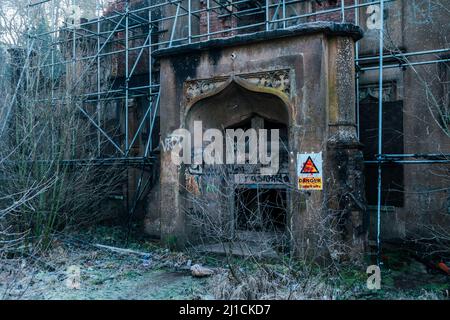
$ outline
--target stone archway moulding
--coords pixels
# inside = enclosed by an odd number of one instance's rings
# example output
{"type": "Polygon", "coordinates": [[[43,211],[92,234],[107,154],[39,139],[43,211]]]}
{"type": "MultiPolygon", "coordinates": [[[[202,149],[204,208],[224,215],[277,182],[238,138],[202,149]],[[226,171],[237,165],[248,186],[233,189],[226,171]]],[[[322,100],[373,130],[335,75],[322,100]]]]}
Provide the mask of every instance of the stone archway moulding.
{"type": "Polygon", "coordinates": [[[293,71],[289,69],[274,70],[226,76],[222,76],[206,79],[202,79],[186,80],[184,84],[184,117],[186,117],[189,111],[194,104],[206,98],[216,95],[228,87],[233,82],[242,87],[250,91],[271,94],[280,98],[288,108],[291,117],[293,113],[292,93],[292,86],[293,71]]]}

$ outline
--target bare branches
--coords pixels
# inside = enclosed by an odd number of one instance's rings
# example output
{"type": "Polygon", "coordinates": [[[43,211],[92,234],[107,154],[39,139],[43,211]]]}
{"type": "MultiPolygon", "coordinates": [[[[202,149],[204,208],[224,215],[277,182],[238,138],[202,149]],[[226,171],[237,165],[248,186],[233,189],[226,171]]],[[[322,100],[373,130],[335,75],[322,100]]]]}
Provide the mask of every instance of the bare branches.
{"type": "MultiPolygon", "coordinates": [[[[0,7],[0,42],[6,48],[0,47],[0,54],[5,63],[0,65],[0,76],[4,81],[0,81],[0,128],[5,128],[0,133],[0,256],[7,248],[1,244],[33,241],[45,248],[48,244],[52,233],[65,227],[91,223],[103,218],[110,213],[101,214],[103,200],[116,190],[119,182],[122,178],[121,172],[115,167],[103,168],[87,162],[82,166],[75,166],[66,161],[72,159],[96,159],[102,146],[98,141],[95,132],[78,111],[77,106],[84,104],[81,98],[82,94],[96,84],[92,82],[98,76],[94,70],[88,70],[84,77],[83,86],[72,88],[73,80],[81,81],[79,72],[86,69],[85,62],[80,61],[64,68],[49,65],[49,59],[61,58],[66,52],[64,46],[52,47],[45,34],[51,23],[60,23],[61,16],[59,12],[65,6],[50,7],[43,5],[41,10],[51,10],[45,14],[55,18],[51,21],[42,19],[37,15],[26,15],[26,1],[22,2],[3,1],[0,7]],[[34,47],[28,46],[28,52],[15,46],[24,44],[30,35],[41,32],[40,37],[33,40],[34,47]],[[42,30],[26,29],[23,24],[28,19],[36,19],[41,22],[29,25],[42,30]],[[6,33],[9,38],[1,37],[6,33]]],[[[80,55],[86,54],[93,49],[86,45],[80,45],[77,49],[80,55]]],[[[94,109],[90,103],[82,106],[88,110],[94,109]]]]}
{"type": "MultiPolygon", "coordinates": [[[[307,298],[332,298],[335,294],[332,289],[319,278],[325,274],[337,274],[348,256],[351,246],[343,237],[347,212],[343,210],[331,210],[328,203],[306,200],[306,193],[297,189],[295,183],[280,182],[276,187],[262,184],[256,185],[242,185],[235,179],[235,171],[248,172],[255,170],[254,165],[247,165],[237,168],[231,165],[204,166],[192,169],[181,166],[184,177],[181,186],[189,233],[197,235],[192,244],[192,251],[203,253],[207,252],[220,253],[226,256],[228,272],[217,277],[214,287],[216,297],[224,299],[249,299],[282,298],[286,299],[307,298]],[[301,217],[306,220],[301,231],[292,229],[292,218],[299,214],[297,210],[288,205],[287,196],[298,202],[305,201],[308,214],[301,217]],[[303,233],[306,243],[293,246],[296,231],[303,233]],[[313,275],[318,266],[324,272],[320,275],[313,275]],[[270,264],[271,259],[276,259],[276,266],[270,264]],[[239,264],[233,256],[239,256],[239,264]]],[[[330,199],[337,202],[341,199],[330,199]]]]}

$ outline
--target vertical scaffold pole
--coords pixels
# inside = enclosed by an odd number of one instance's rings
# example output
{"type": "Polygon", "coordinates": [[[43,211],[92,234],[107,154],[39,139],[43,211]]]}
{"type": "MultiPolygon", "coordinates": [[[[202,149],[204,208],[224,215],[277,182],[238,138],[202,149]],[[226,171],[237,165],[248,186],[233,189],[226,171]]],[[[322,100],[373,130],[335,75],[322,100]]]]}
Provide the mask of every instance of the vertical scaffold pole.
{"type": "MultiPolygon", "coordinates": [[[[101,93],[100,95],[101,89],[101,60],[100,53],[97,56],[97,103],[96,107],[97,111],[97,123],[100,128],[101,126],[101,93]]],[[[99,53],[101,48],[100,37],[101,28],[100,24],[100,20],[101,10],[99,0],[96,0],[96,8],[97,30],[97,53],[99,53]]],[[[101,155],[101,135],[100,131],[97,131],[97,154],[99,158],[101,155]]]]}
{"type": "Polygon", "coordinates": [[[191,43],[192,41],[192,5],[191,0],[188,0],[188,43],[191,43]]]}
{"type": "Polygon", "coordinates": [[[129,123],[129,0],[126,0],[125,7],[125,64],[125,154],[128,154],[129,150],[129,123]]]}
{"type": "Polygon", "coordinates": [[[152,48],[153,44],[152,37],[153,30],[152,17],[152,10],[150,9],[148,13],[148,21],[149,25],[148,29],[149,35],[148,58],[149,88],[149,108],[151,108],[149,116],[149,123],[148,121],[149,126],[148,139],[150,149],[152,150],[153,146],[152,145],[152,137],[153,129],[152,125],[153,109],[153,81],[152,75],[153,71],[152,58],[152,48]]]}
{"type": "Polygon", "coordinates": [[[383,151],[382,146],[383,141],[382,137],[383,131],[383,60],[384,38],[384,0],[380,0],[380,19],[379,42],[379,99],[378,122],[378,154],[377,158],[378,168],[378,178],[377,211],[377,262],[379,267],[382,263],[380,258],[381,254],[381,241],[380,237],[381,233],[381,213],[382,179],[382,155],[383,151]]]}
{"type": "Polygon", "coordinates": [[[207,35],[208,33],[207,39],[210,40],[210,0],[207,0],[207,9],[206,13],[207,17],[207,35]]]}
{"type": "MultiPolygon", "coordinates": [[[[359,98],[360,94],[360,89],[359,87],[360,85],[359,70],[356,70],[356,116],[357,134],[358,140],[360,137],[360,102],[359,98]]],[[[360,23],[359,14],[359,0],[355,0],[354,4],[355,6],[355,23],[358,27],[360,23]]],[[[357,62],[357,67],[359,67],[359,42],[356,42],[355,47],[355,58],[357,62]]]]}

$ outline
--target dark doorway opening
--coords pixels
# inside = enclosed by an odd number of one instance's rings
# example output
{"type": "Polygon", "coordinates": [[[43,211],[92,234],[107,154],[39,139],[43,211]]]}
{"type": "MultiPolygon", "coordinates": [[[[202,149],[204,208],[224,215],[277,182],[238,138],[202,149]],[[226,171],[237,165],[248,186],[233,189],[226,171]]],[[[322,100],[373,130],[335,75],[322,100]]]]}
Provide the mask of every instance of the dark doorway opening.
{"type": "Polygon", "coordinates": [[[284,232],[286,227],[287,215],[286,216],[287,200],[287,194],[285,189],[266,189],[256,188],[250,189],[246,188],[236,189],[235,198],[235,209],[236,229],[240,231],[273,232],[284,232]]]}

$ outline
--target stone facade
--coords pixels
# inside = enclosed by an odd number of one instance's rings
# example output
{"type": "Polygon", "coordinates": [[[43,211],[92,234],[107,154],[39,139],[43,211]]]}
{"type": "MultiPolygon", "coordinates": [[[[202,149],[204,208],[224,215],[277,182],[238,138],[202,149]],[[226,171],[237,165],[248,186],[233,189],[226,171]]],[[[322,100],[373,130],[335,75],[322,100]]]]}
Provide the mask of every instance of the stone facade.
{"type": "MultiPolygon", "coordinates": [[[[221,104],[223,99],[232,100],[241,95],[262,105],[269,103],[290,111],[285,114],[264,113],[270,118],[289,125],[289,141],[292,151],[324,151],[326,171],[331,165],[337,168],[332,177],[342,188],[343,197],[337,198],[323,194],[334,201],[332,206],[346,212],[343,216],[352,217],[367,204],[367,217],[354,224],[347,219],[339,225],[341,229],[362,233],[369,224],[369,236],[373,241],[376,236],[377,164],[366,164],[364,169],[365,185],[363,189],[354,186],[361,184],[361,149],[351,128],[357,121],[365,160],[373,160],[377,153],[376,121],[378,94],[378,53],[379,31],[376,27],[376,11],[378,4],[361,6],[355,11],[353,0],[345,0],[345,22],[360,25],[365,37],[358,42],[359,61],[357,70],[349,65],[355,62],[351,48],[356,38],[348,35],[349,27],[341,27],[332,31],[319,21],[342,23],[341,1],[325,0],[300,1],[286,6],[285,17],[300,16],[285,23],[275,22],[265,25],[266,16],[257,15],[239,20],[223,7],[206,13],[207,1],[191,1],[193,11],[201,10],[191,20],[192,44],[187,46],[188,14],[181,14],[174,25],[174,18],[161,20],[153,41],[163,43],[158,48],[163,48],[169,43],[176,48],[161,51],[153,57],[161,62],[161,84],[172,88],[172,92],[163,92],[161,99],[161,137],[155,137],[155,142],[177,128],[185,126],[193,116],[207,117],[198,110],[208,103],[221,104]],[[359,101],[359,113],[355,117],[350,106],[359,101]],[[295,41],[306,42],[298,49],[290,49],[295,41]],[[282,90],[270,86],[271,81],[284,86],[282,90]],[[273,80],[273,75],[289,75],[289,79],[279,77],[273,80]],[[192,105],[193,113],[186,112],[186,105],[192,105]],[[356,87],[358,95],[356,99],[350,89],[356,87]],[[309,137],[296,143],[296,137],[309,137]],[[358,85],[353,84],[353,75],[357,77],[358,85]],[[322,108],[328,108],[326,120],[322,108]],[[300,25],[289,31],[281,29],[300,25]],[[254,27],[246,28],[245,25],[254,23],[254,27]],[[226,28],[238,28],[228,32],[226,28]],[[326,13],[315,15],[319,10],[326,13]]],[[[436,96],[444,108],[450,94],[448,63],[416,65],[412,68],[406,66],[407,62],[448,59],[448,51],[402,58],[391,55],[450,47],[446,36],[449,32],[448,13],[441,9],[443,1],[423,0],[397,0],[385,2],[385,64],[390,66],[384,69],[383,96],[386,115],[384,144],[387,153],[428,154],[450,154],[449,134],[442,127],[448,126],[448,121],[439,117],[440,108],[431,101],[436,96]]],[[[448,165],[410,165],[388,164],[383,171],[381,230],[381,240],[400,239],[419,234],[425,224],[448,225],[449,200],[448,187],[448,165]]],[[[156,183],[147,199],[146,206],[140,214],[145,215],[146,232],[156,237],[171,235],[186,240],[194,231],[185,230],[183,196],[167,186],[169,181],[184,181],[179,173],[166,170],[168,158],[161,155],[161,185],[156,183]],[[175,206],[178,211],[169,212],[175,206]]],[[[139,83],[148,77],[148,63],[145,53],[131,81],[139,83]]],[[[154,19],[176,16],[177,4],[159,8],[152,13],[154,19]]],[[[229,125],[243,114],[224,111],[220,116],[208,115],[215,125],[226,117],[229,125]]],[[[298,230],[296,239],[304,239],[300,227],[306,220],[300,214],[292,217],[292,228],[298,230]]],[[[123,77],[122,54],[111,68],[116,70],[116,77],[123,77]]],[[[298,206],[297,212],[304,212],[313,200],[290,201],[298,206]]],[[[273,0],[269,18],[279,19],[283,16],[273,0]]],[[[154,79],[158,79],[160,66],[158,61],[152,70],[154,79]]],[[[250,112],[255,112],[250,104],[236,101],[250,112]]],[[[236,5],[231,11],[252,9],[236,5]]],[[[142,99],[135,102],[140,107],[146,102],[142,99]]],[[[110,118],[116,120],[120,117],[111,114],[110,118]]],[[[181,2],[186,9],[188,0],[181,2]]],[[[258,5],[256,1],[244,5],[258,5]]],[[[138,144],[147,139],[144,135],[138,144]]],[[[129,53],[133,59],[134,50],[129,53]]],[[[315,198],[314,194],[305,198],[315,198]]],[[[142,3],[136,0],[130,3],[142,3]]]]}
{"type": "MultiPolygon", "coordinates": [[[[161,63],[161,138],[166,138],[177,128],[191,128],[193,120],[202,120],[207,127],[222,128],[238,123],[248,114],[255,114],[282,122],[287,126],[289,155],[288,168],[291,184],[296,185],[296,154],[306,152],[324,152],[324,191],[301,192],[287,191],[287,228],[291,236],[291,246],[295,252],[304,253],[320,246],[314,232],[317,227],[314,223],[316,216],[324,213],[330,215],[338,213],[340,234],[356,255],[364,251],[367,235],[364,223],[365,206],[362,152],[356,135],[355,116],[354,66],[353,45],[362,35],[360,29],[352,25],[329,23],[313,23],[289,30],[267,32],[221,40],[215,40],[161,50],[155,53],[161,63]],[[232,114],[227,109],[230,103],[236,106],[232,114]]],[[[160,198],[160,214],[161,236],[163,240],[182,246],[196,238],[195,231],[190,228],[183,197],[185,190],[185,168],[177,166],[172,162],[170,150],[161,153],[160,198]]]]}

